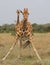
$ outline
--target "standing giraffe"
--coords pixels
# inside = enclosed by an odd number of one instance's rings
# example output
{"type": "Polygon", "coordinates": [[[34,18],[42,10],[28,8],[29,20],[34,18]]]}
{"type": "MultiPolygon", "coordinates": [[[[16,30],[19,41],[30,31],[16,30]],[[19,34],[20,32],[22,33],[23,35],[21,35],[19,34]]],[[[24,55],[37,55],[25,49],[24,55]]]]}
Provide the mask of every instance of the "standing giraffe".
{"type": "Polygon", "coordinates": [[[33,44],[33,38],[32,29],[32,25],[31,25],[29,21],[28,23],[28,14],[29,16],[28,9],[26,8],[24,8],[24,12],[17,10],[17,22],[15,27],[16,31],[16,40],[15,45],[14,43],[8,52],[2,60],[5,60],[10,53],[11,51],[18,41],[19,39],[20,43],[20,51],[19,55],[21,55],[21,49],[22,47],[25,48],[28,46],[33,48],[39,60],[41,61],[41,59],[34,45],[33,44]],[[20,12],[21,12],[23,16],[23,19],[20,23],[19,18],[20,12]],[[25,39],[23,40],[28,39],[24,45],[22,44],[22,40],[25,39]]]}
{"type": "MultiPolygon", "coordinates": [[[[21,54],[21,49],[23,45],[22,44],[22,39],[26,39],[24,38],[28,39],[24,45],[24,48],[29,45],[30,48],[31,46],[34,50],[39,60],[41,61],[41,59],[34,45],[33,44],[33,38],[32,29],[32,25],[31,25],[29,21],[28,23],[28,14],[29,16],[28,9],[26,8],[24,8],[24,12],[21,11],[21,12],[23,15],[23,20],[19,23],[19,31],[21,32],[15,31],[19,33],[19,38],[18,38],[20,41],[20,56],[21,54]]],[[[18,28],[18,27],[16,28],[17,30],[18,28]]],[[[18,36],[18,35],[17,34],[17,36],[18,36]]],[[[30,51],[30,53],[31,53],[31,52],[30,51]]]]}

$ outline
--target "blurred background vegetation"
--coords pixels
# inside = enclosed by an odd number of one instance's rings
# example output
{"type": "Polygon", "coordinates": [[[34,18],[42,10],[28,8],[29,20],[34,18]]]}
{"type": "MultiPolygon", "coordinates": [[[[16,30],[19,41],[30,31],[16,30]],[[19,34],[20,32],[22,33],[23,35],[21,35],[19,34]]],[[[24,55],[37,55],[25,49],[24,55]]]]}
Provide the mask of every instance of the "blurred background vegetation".
{"type": "MultiPolygon", "coordinates": [[[[50,23],[46,24],[38,24],[34,23],[33,25],[32,23],[33,31],[33,32],[38,33],[43,33],[50,32],[50,23]]],[[[0,33],[10,33],[15,34],[15,24],[5,24],[1,26],[0,27],[0,33]]]]}

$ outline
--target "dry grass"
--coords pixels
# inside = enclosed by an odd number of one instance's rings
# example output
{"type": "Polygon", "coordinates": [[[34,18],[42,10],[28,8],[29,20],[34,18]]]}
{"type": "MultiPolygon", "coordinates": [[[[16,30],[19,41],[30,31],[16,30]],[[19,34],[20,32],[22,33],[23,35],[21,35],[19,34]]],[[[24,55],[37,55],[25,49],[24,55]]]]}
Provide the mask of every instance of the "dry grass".
{"type": "MultiPolygon", "coordinates": [[[[46,61],[48,61],[48,64],[47,65],[49,65],[49,62],[50,62],[50,33],[34,33],[34,36],[33,36],[34,39],[33,39],[34,41],[33,43],[35,46],[40,56],[41,56],[42,59],[46,61]]],[[[22,51],[22,54],[23,54],[23,58],[19,60],[17,60],[17,55],[18,55],[18,47],[17,44],[16,44],[15,48],[13,50],[7,58],[3,63],[0,63],[0,65],[30,65],[33,61],[38,60],[34,52],[32,51],[32,52],[34,56],[32,58],[28,57],[30,53],[29,53],[29,49],[27,48],[26,49],[22,51]],[[27,56],[27,57],[24,57],[27,56]]],[[[11,33],[8,34],[7,33],[2,33],[0,34],[0,61],[5,55],[8,51],[12,44],[15,42],[15,36],[12,36],[11,33]]],[[[33,50],[33,49],[32,49],[33,50]]]]}

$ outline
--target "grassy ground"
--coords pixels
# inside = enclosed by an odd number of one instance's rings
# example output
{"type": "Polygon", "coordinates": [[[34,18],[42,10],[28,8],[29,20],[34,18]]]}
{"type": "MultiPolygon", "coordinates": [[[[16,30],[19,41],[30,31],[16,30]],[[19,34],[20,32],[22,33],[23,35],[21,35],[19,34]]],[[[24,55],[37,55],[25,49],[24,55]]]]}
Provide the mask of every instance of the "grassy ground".
{"type": "MultiPolygon", "coordinates": [[[[20,59],[17,59],[18,53],[19,51],[17,43],[15,47],[13,50],[14,51],[11,51],[10,55],[6,58],[7,59],[2,62],[1,61],[4,56],[5,56],[9,49],[15,41],[15,36],[13,36],[9,33],[10,34],[5,33],[1,33],[3,34],[0,34],[0,65],[36,65],[38,64],[33,64],[38,61],[38,59],[36,55],[33,51],[33,48],[31,52],[33,56],[32,58],[28,56],[30,55],[29,51],[29,48],[27,47],[26,49],[22,50],[22,56],[24,56],[20,59]]],[[[33,44],[34,44],[39,54],[44,62],[45,63],[47,63],[44,65],[50,65],[50,33],[34,33],[33,40],[34,40],[33,44]]],[[[40,65],[40,64],[39,63],[39,65],[40,65]]]]}

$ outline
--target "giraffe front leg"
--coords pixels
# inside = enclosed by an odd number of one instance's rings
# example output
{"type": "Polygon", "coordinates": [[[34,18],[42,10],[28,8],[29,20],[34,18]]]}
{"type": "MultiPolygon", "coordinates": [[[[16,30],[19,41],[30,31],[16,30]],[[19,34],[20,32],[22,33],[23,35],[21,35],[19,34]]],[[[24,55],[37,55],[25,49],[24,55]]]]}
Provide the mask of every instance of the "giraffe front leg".
{"type": "Polygon", "coordinates": [[[31,44],[34,51],[36,55],[40,62],[41,61],[42,63],[42,60],[39,54],[38,53],[38,52],[33,43],[33,37],[30,37],[31,44]]]}
{"type": "Polygon", "coordinates": [[[18,40],[18,39],[17,37],[15,43],[13,43],[13,44],[10,48],[6,55],[2,58],[2,61],[4,61],[13,49],[15,47],[16,43],[18,40]]]}

